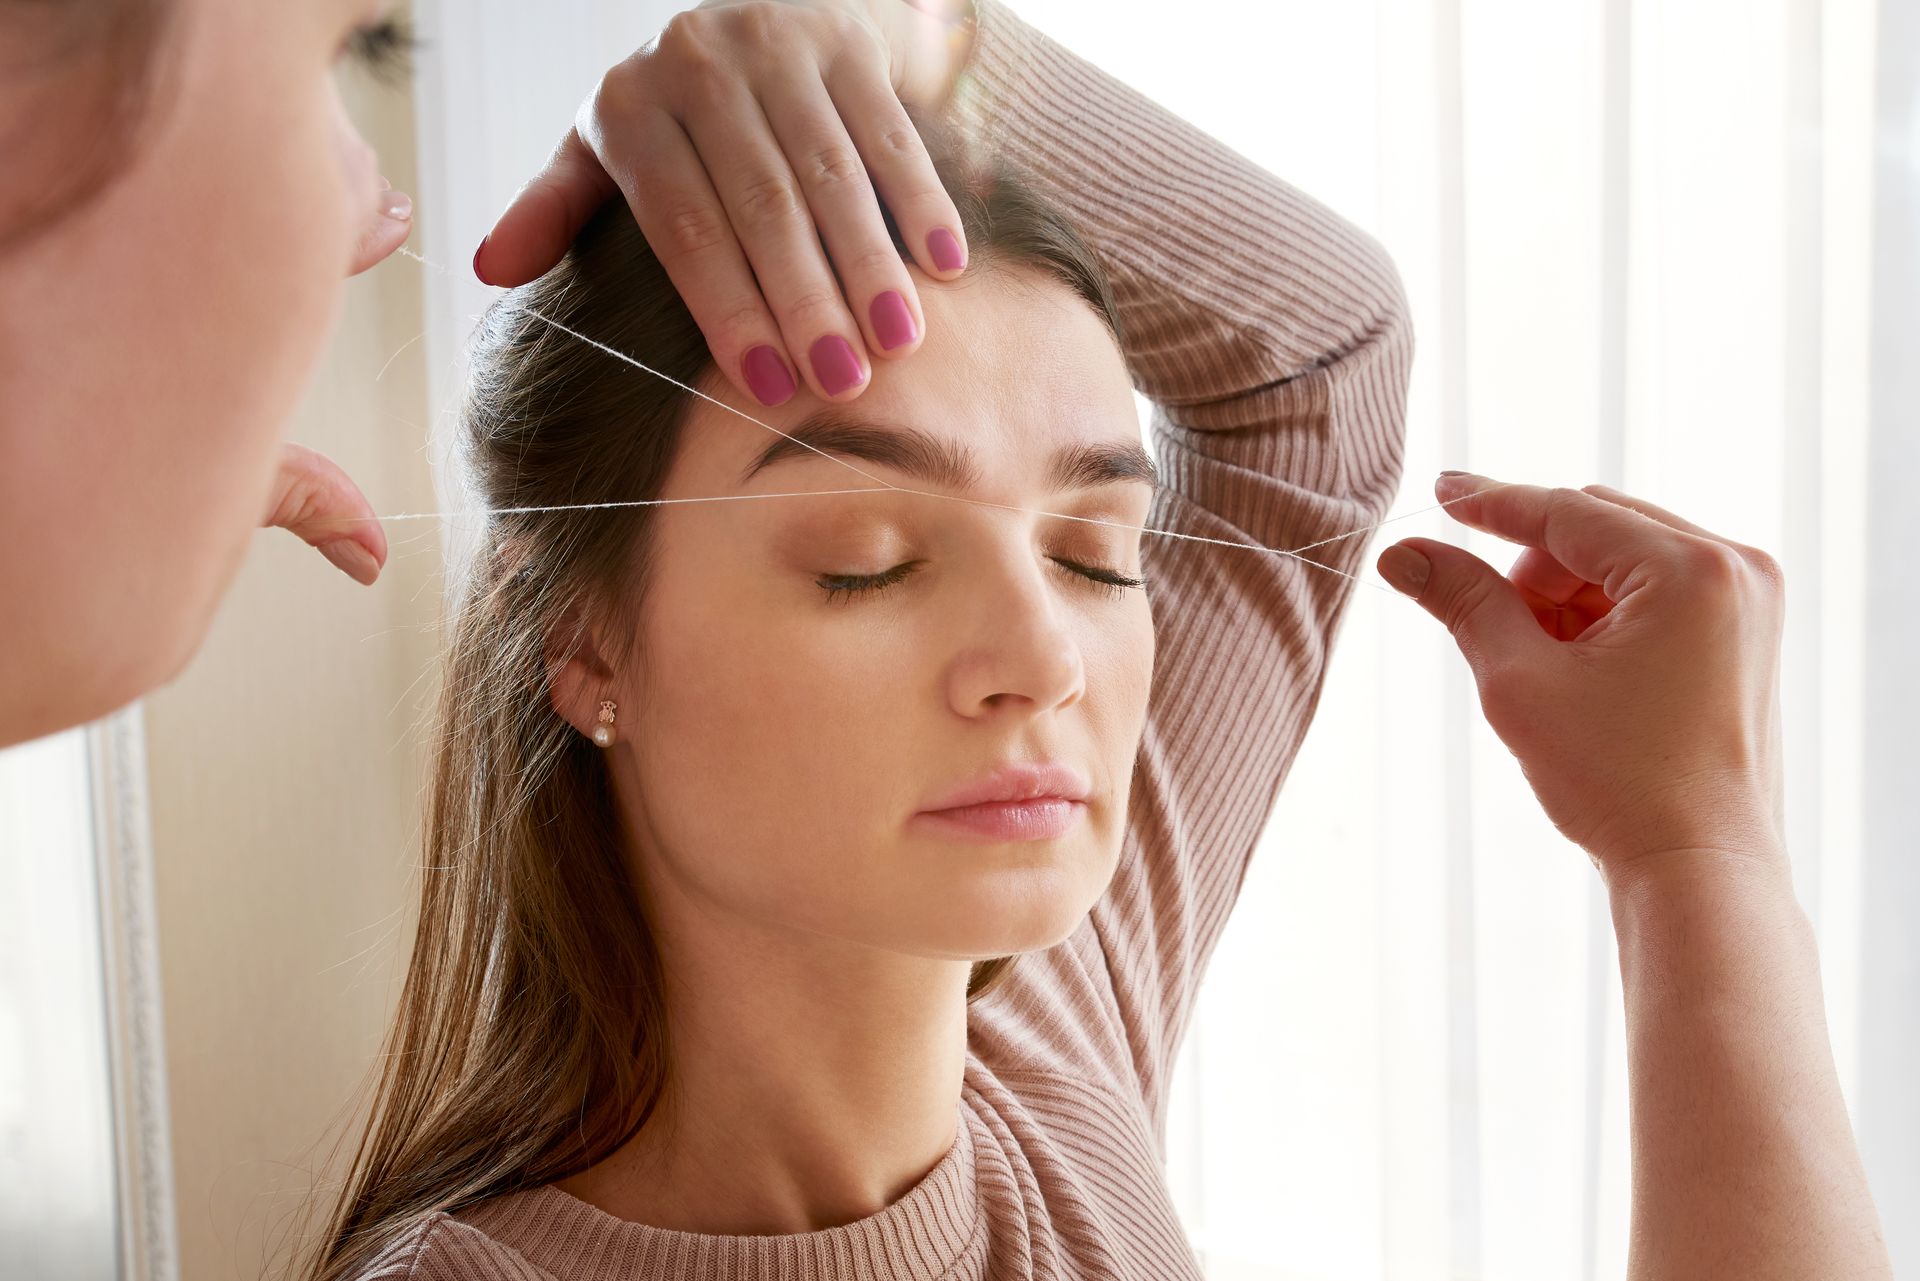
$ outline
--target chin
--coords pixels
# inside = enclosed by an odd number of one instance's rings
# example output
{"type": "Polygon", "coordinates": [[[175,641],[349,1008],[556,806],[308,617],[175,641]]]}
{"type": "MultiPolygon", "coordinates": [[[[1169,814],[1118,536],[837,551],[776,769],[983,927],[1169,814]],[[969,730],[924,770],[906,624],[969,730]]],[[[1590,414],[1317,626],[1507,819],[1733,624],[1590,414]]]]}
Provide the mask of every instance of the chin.
{"type": "Polygon", "coordinates": [[[995,877],[977,893],[946,897],[934,910],[946,910],[948,923],[942,933],[961,934],[950,954],[977,959],[1047,950],[1070,937],[1104,891],[1111,876],[1111,861],[1104,862],[1099,877],[1089,877],[1087,865],[1077,860],[1047,868],[1027,867],[1019,877],[995,877]]]}

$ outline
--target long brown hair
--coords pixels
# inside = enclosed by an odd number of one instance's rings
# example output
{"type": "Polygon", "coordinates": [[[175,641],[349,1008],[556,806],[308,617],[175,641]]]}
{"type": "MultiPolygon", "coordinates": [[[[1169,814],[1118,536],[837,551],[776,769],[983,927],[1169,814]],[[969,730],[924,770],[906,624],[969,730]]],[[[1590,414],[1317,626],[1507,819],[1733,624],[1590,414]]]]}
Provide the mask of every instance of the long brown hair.
{"type": "MultiPolygon", "coordinates": [[[[606,1158],[644,1125],[665,1088],[668,1056],[659,960],[628,874],[603,753],[553,711],[549,672],[583,634],[587,615],[627,620],[645,589],[651,508],[524,510],[652,498],[662,488],[692,396],[556,330],[534,311],[725,400],[706,342],[622,201],[612,202],[583,230],[566,259],[546,276],[497,300],[474,337],[461,441],[475,499],[494,512],[454,608],[437,712],[418,928],[400,1002],[384,1048],[375,1105],[327,1227],[302,1272],[314,1281],[350,1278],[427,1215],[569,1176],[606,1158]]],[[[961,214],[973,271],[1024,268],[1069,285],[1119,334],[1119,315],[1104,268],[1056,207],[1005,165],[967,156],[942,121],[915,121],[961,214]]],[[[989,990],[1016,959],[1004,956],[973,965],[967,999],[989,990]]]]}

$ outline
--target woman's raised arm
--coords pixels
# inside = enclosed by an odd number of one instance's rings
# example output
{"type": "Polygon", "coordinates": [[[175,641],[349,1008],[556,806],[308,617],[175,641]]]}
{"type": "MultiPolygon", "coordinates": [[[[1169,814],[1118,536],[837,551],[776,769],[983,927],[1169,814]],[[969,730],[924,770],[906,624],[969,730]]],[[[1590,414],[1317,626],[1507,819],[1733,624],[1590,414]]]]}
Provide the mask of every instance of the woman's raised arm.
{"type": "MultiPolygon", "coordinates": [[[[980,0],[973,55],[955,79],[951,109],[962,133],[1015,165],[1065,210],[1107,270],[1122,319],[1122,351],[1134,386],[1154,403],[1151,435],[1163,482],[1148,515],[1149,527],[1192,537],[1146,536],[1141,553],[1158,636],[1154,681],[1130,796],[1128,834],[1113,881],[1090,915],[1093,938],[1070,957],[1024,958],[1017,973],[1067,984],[1084,968],[1107,987],[1097,994],[1117,1015],[1135,1087],[1156,1127],[1164,1125],[1168,1084],[1202,978],[1232,913],[1275,801],[1315,713],[1338,628],[1364,560],[1368,527],[1385,515],[1400,480],[1412,333],[1405,294],[1387,252],[1356,225],[1030,24],[1000,0],[980,0]]],[[[977,1016],[1013,1020],[1006,1001],[977,1016]]]]}

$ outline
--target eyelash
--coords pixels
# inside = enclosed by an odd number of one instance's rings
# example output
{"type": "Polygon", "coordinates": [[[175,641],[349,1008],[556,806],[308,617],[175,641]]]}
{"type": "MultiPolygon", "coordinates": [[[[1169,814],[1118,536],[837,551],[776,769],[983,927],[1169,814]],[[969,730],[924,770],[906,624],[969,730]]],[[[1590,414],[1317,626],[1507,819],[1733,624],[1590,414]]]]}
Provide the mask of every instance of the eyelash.
{"type": "MultiPolygon", "coordinates": [[[[841,575],[823,574],[815,581],[826,591],[829,604],[842,594],[847,598],[876,593],[901,581],[918,568],[922,561],[904,563],[877,575],[841,575]]],[[[1085,565],[1059,557],[1049,558],[1064,570],[1104,590],[1104,594],[1118,598],[1128,590],[1145,586],[1145,579],[1129,577],[1114,570],[1085,565]]]]}
{"type": "Polygon", "coordinates": [[[386,78],[404,77],[411,67],[413,56],[421,45],[410,26],[400,19],[387,19],[355,29],[348,37],[342,52],[377,77],[386,78]]]}

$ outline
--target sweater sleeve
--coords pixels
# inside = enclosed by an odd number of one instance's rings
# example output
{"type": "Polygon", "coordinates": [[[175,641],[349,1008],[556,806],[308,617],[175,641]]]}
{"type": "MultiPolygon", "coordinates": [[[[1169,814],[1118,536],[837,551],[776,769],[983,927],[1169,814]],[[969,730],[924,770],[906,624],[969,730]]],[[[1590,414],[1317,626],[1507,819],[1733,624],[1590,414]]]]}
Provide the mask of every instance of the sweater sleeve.
{"type": "Polygon", "coordinates": [[[356,1274],[355,1281],[558,1281],[551,1273],[533,1264],[526,1257],[473,1226],[441,1211],[414,1222],[356,1274]]]}
{"type": "Polygon", "coordinates": [[[1123,355],[1136,389],[1153,403],[1150,433],[1161,476],[1148,527],[1274,549],[1312,548],[1297,557],[1146,534],[1141,558],[1156,629],[1156,661],[1146,726],[1136,759],[1126,836],[1114,879],[1074,937],[1045,953],[1023,956],[975,1018],[981,1052],[1081,1075],[1092,1073],[1139,1094],[1160,1132],[1169,1077],[1200,979],[1238,895],[1256,844],[1314,711],[1339,623],[1372,539],[1361,530],[1383,518],[1399,484],[1412,339],[1406,302],[1395,267],[1377,242],[1324,207],[1040,32],[998,0],[979,0],[974,50],[950,108],[962,133],[1007,157],[1065,210],[1109,272],[1121,313],[1123,355]]]}

